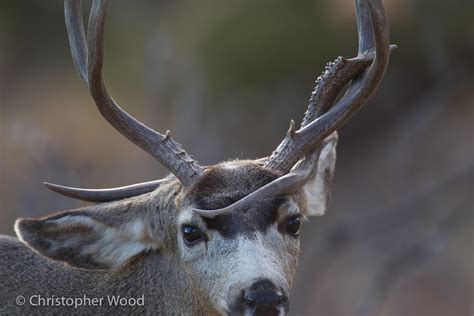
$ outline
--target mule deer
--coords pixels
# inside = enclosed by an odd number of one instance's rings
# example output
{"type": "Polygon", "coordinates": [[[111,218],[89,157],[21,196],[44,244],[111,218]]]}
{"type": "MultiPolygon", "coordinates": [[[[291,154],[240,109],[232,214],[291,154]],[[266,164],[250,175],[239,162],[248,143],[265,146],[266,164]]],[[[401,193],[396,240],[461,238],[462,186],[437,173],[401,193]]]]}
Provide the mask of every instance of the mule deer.
{"type": "Polygon", "coordinates": [[[330,185],[335,166],[336,130],[349,120],[376,90],[386,69],[391,49],[386,15],[381,0],[356,0],[359,39],[359,52],[357,57],[350,59],[339,58],[328,66],[317,82],[301,127],[296,129],[293,120],[283,140],[270,156],[256,160],[236,160],[202,167],[167,132],[163,135],[142,124],[119,107],[109,94],[103,80],[104,27],[107,0],[94,0],[85,35],[80,0],[65,0],[65,17],[73,61],[103,117],[124,136],[153,156],[172,173],[162,180],[109,189],[81,189],[46,183],[47,187],[65,196],[97,203],[92,205],[39,218],[24,218],[16,220],[15,229],[19,239],[3,236],[0,241],[1,265],[0,314],[138,312],[179,315],[183,314],[284,315],[289,310],[288,295],[296,270],[299,252],[299,231],[303,218],[323,214],[328,204],[330,185]],[[347,84],[347,92],[338,102],[337,97],[347,84]]]}

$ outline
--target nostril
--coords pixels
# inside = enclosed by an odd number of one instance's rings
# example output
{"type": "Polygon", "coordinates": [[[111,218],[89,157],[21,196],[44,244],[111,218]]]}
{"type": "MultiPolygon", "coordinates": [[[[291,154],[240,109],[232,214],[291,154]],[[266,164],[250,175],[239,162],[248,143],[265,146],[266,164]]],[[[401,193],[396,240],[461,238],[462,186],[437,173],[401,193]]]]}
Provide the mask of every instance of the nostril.
{"type": "Polygon", "coordinates": [[[285,299],[285,297],[283,293],[279,291],[277,291],[276,294],[277,299],[275,300],[279,303],[282,303],[285,299]]]}
{"type": "Polygon", "coordinates": [[[244,300],[245,304],[249,306],[253,306],[255,303],[255,298],[251,293],[247,293],[245,294],[244,295],[244,300]]]}
{"type": "Polygon", "coordinates": [[[285,294],[281,291],[269,290],[262,290],[256,291],[243,292],[242,299],[245,305],[249,307],[268,306],[279,306],[285,304],[287,299],[285,294]]]}

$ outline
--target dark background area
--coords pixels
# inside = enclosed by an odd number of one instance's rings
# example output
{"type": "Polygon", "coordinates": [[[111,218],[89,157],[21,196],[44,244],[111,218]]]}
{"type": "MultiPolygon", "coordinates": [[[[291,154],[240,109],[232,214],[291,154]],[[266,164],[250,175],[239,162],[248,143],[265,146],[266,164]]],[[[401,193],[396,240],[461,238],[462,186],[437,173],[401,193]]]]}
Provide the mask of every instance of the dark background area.
{"type": "MultiPolygon", "coordinates": [[[[291,298],[293,315],[455,315],[470,315],[474,312],[473,215],[474,152],[473,148],[474,52],[474,6],[472,1],[410,0],[385,0],[393,41],[399,48],[392,56],[388,71],[377,93],[355,118],[341,129],[332,205],[325,216],[306,222],[302,236],[303,248],[297,279],[291,298]]],[[[325,64],[338,56],[353,57],[358,49],[353,2],[349,0],[287,1],[160,1],[111,1],[107,20],[105,76],[111,95],[134,116],[162,132],[171,129],[174,137],[204,165],[232,158],[258,158],[269,154],[285,134],[290,118],[301,121],[311,91],[325,64]]],[[[84,204],[54,194],[42,186],[42,180],[81,187],[110,187],[155,179],[166,175],[166,169],[123,138],[100,117],[84,85],[76,74],[69,54],[61,1],[27,0],[3,1],[0,8],[0,233],[13,234],[13,224],[16,217],[45,215],[54,211],[77,207],[84,204]]]]}

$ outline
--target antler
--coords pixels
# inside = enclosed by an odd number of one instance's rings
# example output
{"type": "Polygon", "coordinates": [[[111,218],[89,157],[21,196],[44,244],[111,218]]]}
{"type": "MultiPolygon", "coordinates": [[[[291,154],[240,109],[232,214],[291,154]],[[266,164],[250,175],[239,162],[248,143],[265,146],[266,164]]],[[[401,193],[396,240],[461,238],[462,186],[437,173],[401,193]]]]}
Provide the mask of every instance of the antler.
{"type": "Polygon", "coordinates": [[[122,187],[102,189],[90,189],[70,187],[44,182],[44,185],[53,191],[62,195],[76,199],[91,202],[107,202],[114,201],[147,193],[157,189],[162,184],[169,181],[169,178],[140,183],[122,187]]]}
{"type": "Polygon", "coordinates": [[[89,18],[87,38],[85,34],[82,17],[81,0],[65,0],[65,17],[73,61],[80,76],[87,85],[94,100],[102,116],[117,130],[128,139],[153,156],[178,178],[184,186],[189,186],[203,173],[204,169],[189,155],[185,151],[180,144],[171,139],[169,131],[164,135],[153,130],[134,118],[117,105],[106,89],[102,74],[104,47],[104,29],[107,4],[107,0],[94,0],[89,18]]]}
{"type": "MultiPolygon", "coordinates": [[[[224,209],[211,211],[195,210],[199,214],[206,217],[213,217],[264,198],[292,191],[311,175],[300,168],[315,167],[321,148],[321,142],[332,141],[333,137],[327,137],[343,125],[354,115],[376,90],[382,78],[388,63],[390,51],[397,47],[389,44],[389,33],[386,15],[381,0],[355,0],[359,38],[359,52],[357,58],[347,59],[340,57],[333,63],[328,64],[324,73],[317,81],[317,85],[312,94],[309,105],[300,129],[296,131],[293,120],[286,136],[269,158],[262,159],[258,163],[285,175],[224,209]],[[352,80],[351,84],[345,95],[336,105],[332,106],[341,90],[352,80]]],[[[130,140],[155,157],[173,173],[185,186],[191,186],[205,170],[182,149],[181,145],[173,141],[169,135],[169,131],[163,135],[151,129],[135,119],[119,107],[107,92],[102,76],[103,58],[103,37],[107,0],[94,0],[88,24],[88,37],[86,38],[82,21],[81,0],[65,0],[65,11],[66,21],[73,60],[79,75],[88,86],[100,112],[112,126],[130,140]]],[[[120,188],[96,190],[74,188],[45,183],[51,189],[61,194],[84,200],[102,202],[128,197],[152,191],[162,182],[158,180],[120,188]]]]}
{"type": "Polygon", "coordinates": [[[389,29],[386,14],[381,0],[356,0],[357,19],[359,38],[359,53],[357,58],[346,60],[341,57],[327,67],[326,72],[320,77],[301,128],[296,131],[292,123],[287,135],[274,151],[264,166],[270,169],[285,173],[289,171],[296,162],[316,148],[321,142],[326,137],[346,123],[365,103],[375,92],[385,72],[388,62],[391,48],[389,44],[389,29]],[[360,78],[356,77],[364,70],[363,63],[375,44],[375,57],[369,69],[360,78]],[[332,104],[345,85],[349,80],[354,80],[345,95],[337,104],[330,108],[332,104]],[[323,115],[312,121],[322,110],[328,110],[323,115]]]}
{"type": "Polygon", "coordinates": [[[290,127],[285,138],[264,164],[264,167],[272,169],[285,174],[240,200],[224,208],[216,210],[206,210],[194,209],[193,211],[203,217],[210,218],[249,208],[255,203],[286,193],[290,193],[299,188],[309,179],[316,168],[321,150],[327,143],[337,141],[337,136],[334,132],[352,117],[376,90],[387,67],[390,51],[397,46],[389,46],[389,33],[386,15],[381,0],[356,0],[356,6],[359,37],[359,52],[358,57],[348,60],[340,57],[333,63],[329,64],[321,77],[317,81],[317,85],[311,97],[309,106],[300,129],[296,132],[294,121],[290,121],[290,127]],[[333,108],[331,106],[342,89],[351,79],[353,81],[346,94],[333,108]],[[369,69],[361,78],[356,77],[363,72],[372,58],[372,63],[369,69]],[[375,58],[372,48],[375,44],[375,58]],[[326,113],[314,120],[321,113],[326,113]]]}

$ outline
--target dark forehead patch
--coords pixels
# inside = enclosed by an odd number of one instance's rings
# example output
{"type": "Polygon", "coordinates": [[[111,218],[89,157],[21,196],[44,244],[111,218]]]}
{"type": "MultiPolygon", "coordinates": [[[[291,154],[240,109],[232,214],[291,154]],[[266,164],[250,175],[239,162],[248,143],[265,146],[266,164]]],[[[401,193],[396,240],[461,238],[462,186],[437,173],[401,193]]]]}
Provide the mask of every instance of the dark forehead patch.
{"type": "MultiPolygon", "coordinates": [[[[242,161],[243,162],[232,162],[232,166],[226,165],[220,166],[218,165],[209,169],[190,191],[188,197],[196,207],[200,209],[211,210],[222,208],[227,206],[237,201],[265,185],[278,178],[278,174],[263,168],[255,163],[242,161]]],[[[233,238],[241,233],[251,237],[257,231],[264,231],[273,223],[277,220],[277,209],[284,199],[279,197],[273,197],[263,201],[257,202],[248,209],[238,211],[233,214],[218,216],[213,219],[204,219],[209,229],[217,230],[220,234],[226,238],[233,238]]]]}
{"type": "Polygon", "coordinates": [[[273,198],[255,204],[250,209],[240,210],[231,214],[221,215],[212,219],[204,218],[207,228],[218,231],[224,238],[234,238],[239,235],[244,235],[250,238],[254,237],[256,231],[265,232],[269,226],[276,222],[278,216],[277,212],[279,205],[283,202],[284,198],[273,198]]]}

